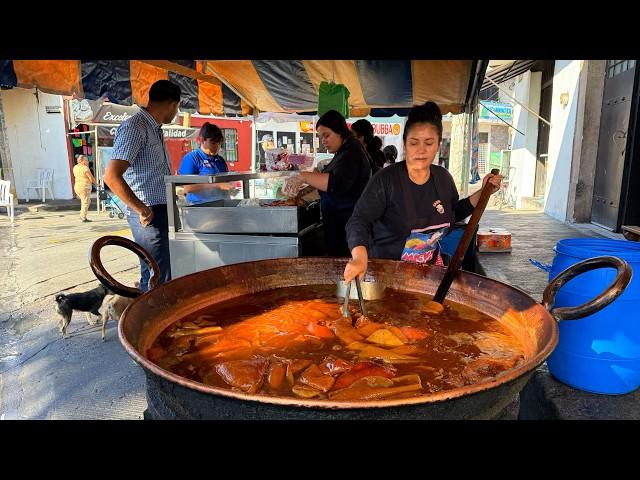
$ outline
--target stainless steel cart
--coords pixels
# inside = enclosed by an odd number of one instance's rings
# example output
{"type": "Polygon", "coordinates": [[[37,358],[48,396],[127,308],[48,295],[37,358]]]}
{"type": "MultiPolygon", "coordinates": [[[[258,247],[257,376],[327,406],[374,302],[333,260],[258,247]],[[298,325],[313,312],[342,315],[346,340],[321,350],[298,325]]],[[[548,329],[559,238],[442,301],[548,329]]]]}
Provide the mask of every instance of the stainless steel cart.
{"type": "Polygon", "coordinates": [[[259,199],[260,206],[238,206],[241,200],[220,200],[194,205],[180,204],[176,191],[178,185],[242,182],[242,194],[245,199],[257,198],[255,182],[289,176],[294,172],[272,172],[244,173],[230,172],[211,176],[185,175],[165,177],[167,192],[169,232],[172,278],[219,266],[263,259],[299,257],[305,255],[318,255],[323,253],[323,234],[319,202],[306,202],[304,206],[268,206],[270,194],[259,199]]]}

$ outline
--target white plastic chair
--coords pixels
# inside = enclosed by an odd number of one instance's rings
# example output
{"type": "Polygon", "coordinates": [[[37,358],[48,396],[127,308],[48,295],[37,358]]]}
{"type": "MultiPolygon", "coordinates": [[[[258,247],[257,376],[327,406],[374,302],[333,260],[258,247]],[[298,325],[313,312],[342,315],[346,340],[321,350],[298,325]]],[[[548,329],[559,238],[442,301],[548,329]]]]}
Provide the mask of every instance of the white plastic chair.
{"type": "Polygon", "coordinates": [[[10,191],[10,181],[6,180],[0,180],[0,207],[6,207],[8,216],[13,224],[14,218],[13,194],[10,191]]]}
{"type": "Polygon", "coordinates": [[[26,187],[26,201],[29,202],[29,190],[32,189],[42,189],[42,203],[46,202],[45,195],[45,189],[48,190],[50,196],[52,200],[54,199],[53,190],[52,192],[53,182],[53,169],[47,168],[37,168],[37,179],[34,180],[30,180],[26,187]]]}

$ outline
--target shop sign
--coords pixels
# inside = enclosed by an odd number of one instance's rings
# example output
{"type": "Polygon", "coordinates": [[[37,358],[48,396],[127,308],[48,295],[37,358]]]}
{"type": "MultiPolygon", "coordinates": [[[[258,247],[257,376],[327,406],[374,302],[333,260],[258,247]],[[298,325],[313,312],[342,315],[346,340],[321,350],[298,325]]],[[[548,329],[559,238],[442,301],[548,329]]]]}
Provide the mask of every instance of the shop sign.
{"type": "Polygon", "coordinates": [[[381,123],[371,122],[374,129],[374,135],[400,135],[401,131],[401,127],[399,123],[381,123]]]}
{"type": "Polygon", "coordinates": [[[483,101],[479,106],[480,110],[479,115],[480,119],[499,122],[501,119],[511,124],[513,112],[513,108],[512,104],[496,102],[483,101]]]}

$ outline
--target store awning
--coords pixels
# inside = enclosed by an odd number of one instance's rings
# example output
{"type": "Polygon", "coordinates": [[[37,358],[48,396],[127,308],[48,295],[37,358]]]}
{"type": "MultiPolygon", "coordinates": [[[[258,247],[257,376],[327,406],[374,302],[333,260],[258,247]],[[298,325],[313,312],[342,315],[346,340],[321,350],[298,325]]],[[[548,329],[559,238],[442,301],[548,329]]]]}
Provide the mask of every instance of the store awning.
{"type": "Polygon", "coordinates": [[[0,87],[36,88],[47,93],[73,96],[93,101],[106,99],[110,102],[121,105],[146,105],[148,100],[148,91],[153,83],[161,79],[171,80],[179,85],[182,91],[181,110],[206,114],[233,116],[250,114],[252,109],[247,105],[231,90],[216,77],[202,73],[202,62],[192,61],[81,60],[0,60],[0,87]]]}
{"type": "Polygon", "coordinates": [[[493,86],[489,79],[498,84],[505,82],[531,69],[536,64],[537,60],[515,60],[493,69],[487,71],[481,88],[481,91],[493,86]]]}
{"type": "Polygon", "coordinates": [[[429,100],[436,102],[444,113],[461,113],[473,96],[473,84],[480,70],[486,69],[485,61],[453,60],[315,60],[223,61],[206,61],[205,72],[215,75],[229,85],[244,99],[262,111],[283,112],[316,112],[319,86],[322,81],[332,81],[345,85],[350,93],[348,101],[352,116],[376,115],[376,110],[385,110],[382,115],[403,114],[414,105],[423,103],[429,100]]]}
{"type": "Polygon", "coordinates": [[[180,85],[183,95],[181,110],[216,115],[247,115],[254,111],[311,113],[316,111],[319,85],[322,81],[333,81],[346,85],[350,92],[349,103],[352,116],[403,114],[414,105],[430,100],[438,104],[444,114],[462,112],[474,101],[488,61],[481,60],[227,60],[0,60],[0,85],[7,87],[37,88],[44,92],[67,95],[94,100],[107,98],[110,102],[123,105],[146,105],[149,87],[158,79],[168,79],[180,85]]]}

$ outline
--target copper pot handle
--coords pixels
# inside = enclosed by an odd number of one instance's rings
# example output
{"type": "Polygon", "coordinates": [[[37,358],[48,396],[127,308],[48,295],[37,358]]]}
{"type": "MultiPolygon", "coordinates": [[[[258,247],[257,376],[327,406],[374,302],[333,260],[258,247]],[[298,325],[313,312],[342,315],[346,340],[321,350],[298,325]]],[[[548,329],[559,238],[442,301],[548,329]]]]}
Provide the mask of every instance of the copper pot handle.
{"type": "Polygon", "coordinates": [[[130,298],[135,298],[145,293],[138,288],[134,288],[123,285],[114,279],[105,269],[100,258],[100,253],[103,247],[110,245],[121,246],[131,251],[143,260],[152,271],[152,275],[149,280],[150,289],[155,288],[158,284],[160,274],[160,270],[158,264],[145,249],[135,242],[124,237],[111,235],[98,238],[93,244],[90,250],[89,261],[92,270],[97,278],[106,288],[119,295],[130,298]]]}
{"type": "Polygon", "coordinates": [[[568,267],[554,278],[544,290],[542,304],[557,320],[573,320],[585,317],[597,312],[611,303],[623,292],[630,282],[632,277],[632,270],[628,263],[620,258],[608,256],[601,256],[588,259],[568,267]],[[618,271],[616,277],[606,290],[592,300],[579,306],[573,307],[563,307],[552,309],[557,292],[569,281],[582,273],[604,267],[614,268],[618,271]]]}

